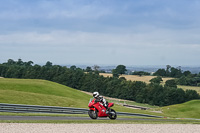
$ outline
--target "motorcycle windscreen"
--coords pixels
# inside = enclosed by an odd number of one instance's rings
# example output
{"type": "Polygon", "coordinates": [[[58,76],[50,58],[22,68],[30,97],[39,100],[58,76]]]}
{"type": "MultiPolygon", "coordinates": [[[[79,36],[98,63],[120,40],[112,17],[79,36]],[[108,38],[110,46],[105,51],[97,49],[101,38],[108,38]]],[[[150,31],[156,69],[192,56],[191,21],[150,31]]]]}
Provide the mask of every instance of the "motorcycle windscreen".
{"type": "Polygon", "coordinates": [[[92,102],[91,100],[91,98],[90,101],[88,105],[89,108],[92,108],[95,103],[93,98],[92,102]]]}
{"type": "Polygon", "coordinates": [[[114,104],[115,103],[108,103],[108,107],[112,107],[114,104]]]}

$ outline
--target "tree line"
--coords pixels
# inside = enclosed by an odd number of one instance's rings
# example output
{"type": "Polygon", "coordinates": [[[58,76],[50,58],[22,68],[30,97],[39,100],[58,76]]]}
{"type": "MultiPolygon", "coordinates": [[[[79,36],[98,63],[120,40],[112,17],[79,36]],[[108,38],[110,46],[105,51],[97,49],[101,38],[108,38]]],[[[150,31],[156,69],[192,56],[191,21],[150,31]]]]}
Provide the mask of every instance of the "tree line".
{"type": "MultiPolygon", "coordinates": [[[[163,106],[181,103],[194,99],[199,99],[200,97],[198,93],[194,90],[188,90],[184,91],[184,90],[173,85],[173,81],[168,83],[164,85],[160,85],[162,78],[158,76],[154,79],[152,79],[150,84],[146,84],[145,82],[137,81],[128,81],[123,78],[118,78],[117,76],[111,77],[104,77],[99,75],[98,69],[92,71],[88,66],[86,70],[79,68],[75,67],[77,66],[72,66],[68,68],[66,66],[54,65],[49,61],[44,65],[34,65],[32,61],[24,62],[20,59],[17,61],[10,59],[7,62],[0,64],[0,76],[7,78],[13,78],[36,79],[43,79],[59,83],[76,89],[91,92],[98,91],[102,95],[117,98],[131,100],[141,103],[145,103],[153,105],[163,106]]],[[[116,75],[121,72],[116,72],[117,68],[114,70],[116,75]]],[[[120,67],[123,69],[124,71],[124,67],[120,67]]]]}
{"type": "Polygon", "coordinates": [[[182,72],[181,67],[176,68],[172,67],[169,64],[168,66],[167,64],[166,69],[159,69],[152,75],[156,76],[169,77],[177,78],[175,80],[177,84],[181,85],[196,86],[200,86],[200,73],[198,74],[193,74],[189,71],[183,71],[182,72]]]}

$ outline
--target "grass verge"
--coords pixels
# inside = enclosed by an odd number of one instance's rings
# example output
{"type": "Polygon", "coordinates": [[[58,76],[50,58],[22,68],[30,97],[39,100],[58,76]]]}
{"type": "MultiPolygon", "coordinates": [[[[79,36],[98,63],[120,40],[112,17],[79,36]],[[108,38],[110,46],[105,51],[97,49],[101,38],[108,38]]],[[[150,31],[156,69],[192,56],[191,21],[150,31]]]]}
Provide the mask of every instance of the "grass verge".
{"type": "Polygon", "coordinates": [[[104,123],[109,124],[200,124],[200,121],[192,120],[156,120],[158,119],[154,120],[149,120],[143,119],[145,120],[140,119],[142,120],[0,120],[0,123],[51,123],[60,124],[64,123],[68,124],[72,123],[79,124],[86,123],[95,124],[99,123],[97,124],[106,124],[104,123]]]}

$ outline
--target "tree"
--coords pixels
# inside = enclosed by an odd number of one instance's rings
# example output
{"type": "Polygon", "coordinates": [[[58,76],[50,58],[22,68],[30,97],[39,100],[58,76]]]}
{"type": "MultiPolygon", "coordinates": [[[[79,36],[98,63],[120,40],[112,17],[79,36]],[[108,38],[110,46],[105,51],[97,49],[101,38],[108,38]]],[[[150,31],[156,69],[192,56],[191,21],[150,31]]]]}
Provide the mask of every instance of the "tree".
{"type": "Polygon", "coordinates": [[[69,68],[72,70],[76,70],[76,66],[74,65],[73,65],[69,68]]]}
{"type": "Polygon", "coordinates": [[[135,71],[134,73],[133,71],[131,75],[140,75],[138,76],[146,75],[150,75],[150,73],[149,72],[139,71],[135,71]]]}
{"type": "Polygon", "coordinates": [[[94,65],[93,67],[94,71],[98,71],[100,67],[98,65],[94,65]]]}
{"type": "Polygon", "coordinates": [[[199,99],[200,97],[200,95],[194,90],[187,90],[185,91],[186,95],[186,101],[192,100],[195,99],[199,99]]]}
{"type": "Polygon", "coordinates": [[[166,65],[166,76],[169,76],[170,75],[170,71],[171,67],[170,65],[166,65]]]}
{"type": "Polygon", "coordinates": [[[18,65],[23,65],[23,63],[22,59],[18,59],[17,64],[18,65]]]}
{"type": "Polygon", "coordinates": [[[126,74],[124,73],[128,70],[126,70],[126,66],[122,65],[118,65],[114,71],[116,73],[121,75],[122,74],[126,74]]]}
{"type": "Polygon", "coordinates": [[[92,72],[92,68],[88,66],[85,71],[88,72],[92,72]]]}
{"type": "Polygon", "coordinates": [[[178,80],[177,80],[179,85],[188,85],[188,78],[185,76],[180,77],[178,80]]]}
{"type": "Polygon", "coordinates": [[[191,75],[191,72],[190,71],[187,71],[183,72],[184,77],[185,76],[187,76],[191,75]]]}
{"type": "Polygon", "coordinates": [[[122,80],[126,80],[126,78],[125,77],[121,77],[118,79],[122,80]]]}
{"type": "Polygon", "coordinates": [[[166,76],[166,72],[165,69],[159,69],[152,75],[157,76],[166,76]]]}
{"type": "Polygon", "coordinates": [[[27,61],[29,62],[25,62],[25,66],[32,66],[33,62],[34,61],[27,61]]]}
{"type": "Polygon", "coordinates": [[[16,62],[14,60],[10,59],[7,61],[8,66],[9,65],[14,65],[16,62]]]}
{"type": "Polygon", "coordinates": [[[119,76],[118,71],[117,73],[116,69],[113,69],[112,71],[113,77],[114,77],[118,78],[119,76]]]}
{"type": "Polygon", "coordinates": [[[171,69],[170,77],[180,78],[182,75],[181,69],[179,67],[178,69],[173,67],[171,69]]]}
{"type": "Polygon", "coordinates": [[[173,79],[169,80],[168,79],[165,83],[165,86],[170,87],[172,87],[177,88],[177,84],[175,80],[173,79]]]}
{"type": "Polygon", "coordinates": [[[160,84],[161,81],[163,81],[161,76],[157,76],[157,77],[151,79],[150,81],[153,85],[155,83],[160,84]]]}
{"type": "Polygon", "coordinates": [[[45,65],[47,67],[51,67],[52,66],[52,62],[48,61],[47,61],[45,65]]]}

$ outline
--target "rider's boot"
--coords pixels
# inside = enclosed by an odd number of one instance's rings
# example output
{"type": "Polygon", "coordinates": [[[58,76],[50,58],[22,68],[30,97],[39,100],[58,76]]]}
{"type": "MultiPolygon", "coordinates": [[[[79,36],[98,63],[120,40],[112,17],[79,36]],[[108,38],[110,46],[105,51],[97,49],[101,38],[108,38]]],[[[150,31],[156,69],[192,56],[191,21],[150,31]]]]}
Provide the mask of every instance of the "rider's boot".
{"type": "Polygon", "coordinates": [[[110,113],[110,109],[109,106],[106,110],[106,114],[109,114],[110,113]]]}

